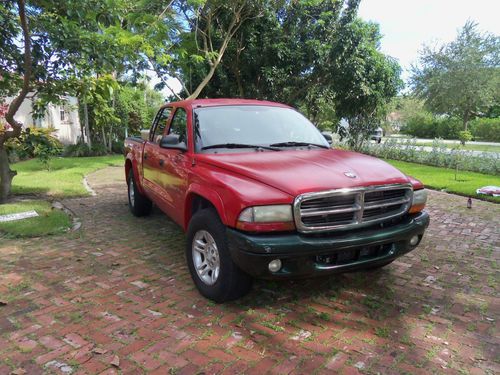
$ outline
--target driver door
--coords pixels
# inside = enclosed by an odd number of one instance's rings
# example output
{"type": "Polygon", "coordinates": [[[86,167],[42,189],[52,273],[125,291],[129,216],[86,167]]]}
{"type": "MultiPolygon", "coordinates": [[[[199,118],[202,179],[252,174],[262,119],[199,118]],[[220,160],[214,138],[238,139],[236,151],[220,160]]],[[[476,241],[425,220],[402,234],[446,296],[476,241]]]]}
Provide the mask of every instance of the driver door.
{"type": "Polygon", "coordinates": [[[161,187],[158,183],[162,167],[160,164],[160,148],[159,143],[167,128],[172,112],[172,108],[166,106],[159,111],[152,126],[149,138],[145,143],[144,147],[142,164],[143,166],[143,184],[148,193],[155,196],[156,200],[159,198],[162,199],[162,192],[161,187]]]}
{"type": "MultiPolygon", "coordinates": [[[[191,166],[191,162],[186,151],[182,151],[178,149],[161,148],[159,152],[159,157],[161,162],[161,166],[158,184],[161,184],[162,196],[166,205],[163,210],[175,221],[181,225],[183,224],[185,195],[187,190],[187,173],[191,166]]],[[[176,109],[166,135],[177,135],[179,138],[179,143],[187,147],[188,142],[187,137],[187,127],[188,115],[184,108],[180,107],[176,109]]]]}

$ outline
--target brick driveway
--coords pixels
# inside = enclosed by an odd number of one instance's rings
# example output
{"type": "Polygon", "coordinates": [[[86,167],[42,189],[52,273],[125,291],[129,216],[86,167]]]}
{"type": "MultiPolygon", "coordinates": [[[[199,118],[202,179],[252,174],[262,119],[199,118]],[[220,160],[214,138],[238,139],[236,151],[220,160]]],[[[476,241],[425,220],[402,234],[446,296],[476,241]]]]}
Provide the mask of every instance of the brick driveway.
{"type": "Polygon", "coordinates": [[[353,273],[334,277],[295,282],[257,282],[250,295],[234,303],[216,305],[202,298],[193,287],[183,256],[184,236],[179,228],[157,210],[150,218],[138,219],[127,212],[125,183],[108,178],[121,173],[121,169],[110,169],[90,176],[90,183],[99,194],[95,197],[70,200],[64,202],[84,221],[81,231],[62,236],[22,240],[0,240],[0,300],[8,304],[0,305],[0,374],[22,373],[21,368],[28,374],[51,373],[135,373],[149,372],[161,374],[186,373],[308,374],[313,373],[496,373],[500,372],[499,325],[500,300],[498,293],[500,246],[500,205],[474,200],[472,210],[466,209],[466,198],[435,192],[431,192],[429,207],[432,223],[422,244],[417,250],[382,270],[370,273],[353,273]],[[99,183],[106,174],[108,184],[99,183]]]}

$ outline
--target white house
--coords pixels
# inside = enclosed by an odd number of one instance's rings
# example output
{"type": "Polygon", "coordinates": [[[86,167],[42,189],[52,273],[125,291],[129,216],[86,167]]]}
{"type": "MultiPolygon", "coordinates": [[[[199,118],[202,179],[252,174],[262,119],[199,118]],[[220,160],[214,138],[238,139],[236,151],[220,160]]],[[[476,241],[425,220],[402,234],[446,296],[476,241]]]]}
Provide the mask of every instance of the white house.
{"type": "MultiPolygon", "coordinates": [[[[54,128],[55,132],[52,134],[64,144],[76,144],[81,136],[81,132],[77,98],[73,97],[66,97],[66,103],[62,105],[49,104],[42,118],[33,119],[32,115],[34,98],[32,93],[29,93],[14,117],[18,121],[24,124],[25,127],[34,128],[54,128]]],[[[8,105],[14,98],[10,97],[5,100],[8,105]]]]}

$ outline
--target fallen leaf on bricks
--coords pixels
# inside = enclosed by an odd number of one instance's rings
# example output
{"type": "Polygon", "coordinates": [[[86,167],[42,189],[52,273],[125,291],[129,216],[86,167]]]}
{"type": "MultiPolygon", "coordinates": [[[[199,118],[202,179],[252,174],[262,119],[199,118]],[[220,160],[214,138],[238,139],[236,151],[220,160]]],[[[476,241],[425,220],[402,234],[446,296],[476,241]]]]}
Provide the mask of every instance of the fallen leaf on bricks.
{"type": "Polygon", "coordinates": [[[118,356],[116,355],[115,355],[110,363],[113,366],[119,368],[120,366],[120,360],[118,356]]]}
{"type": "Polygon", "coordinates": [[[103,354],[107,353],[107,350],[103,348],[97,347],[93,349],[92,348],[92,352],[96,354],[103,354]]]}

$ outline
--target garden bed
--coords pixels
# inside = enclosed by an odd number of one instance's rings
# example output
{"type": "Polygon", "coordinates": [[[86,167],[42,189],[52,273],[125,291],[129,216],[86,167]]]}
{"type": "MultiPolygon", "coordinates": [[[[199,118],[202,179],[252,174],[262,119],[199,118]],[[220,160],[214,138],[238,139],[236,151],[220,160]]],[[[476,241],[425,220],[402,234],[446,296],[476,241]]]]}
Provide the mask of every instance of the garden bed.
{"type": "Polygon", "coordinates": [[[379,145],[370,143],[365,143],[360,151],[366,154],[385,159],[389,159],[452,169],[457,169],[460,171],[466,171],[475,172],[495,176],[500,176],[500,153],[486,152],[479,153],[472,151],[458,148],[449,150],[443,142],[436,140],[432,143],[432,149],[427,151],[421,146],[417,144],[415,139],[399,142],[395,139],[388,139],[384,143],[379,145]]]}

